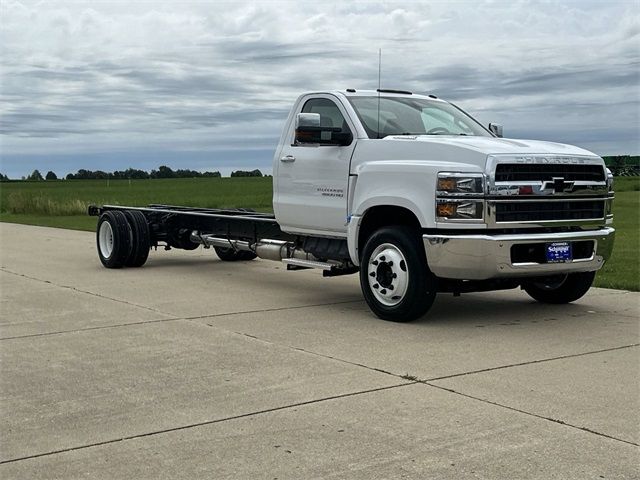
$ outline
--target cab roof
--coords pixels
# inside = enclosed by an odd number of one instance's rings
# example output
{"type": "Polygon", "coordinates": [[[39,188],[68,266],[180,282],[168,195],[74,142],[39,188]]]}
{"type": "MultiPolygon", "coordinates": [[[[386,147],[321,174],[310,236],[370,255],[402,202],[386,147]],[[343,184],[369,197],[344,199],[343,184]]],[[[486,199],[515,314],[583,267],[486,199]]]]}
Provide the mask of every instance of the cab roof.
{"type": "Polygon", "coordinates": [[[313,92],[316,93],[330,93],[338,96],[351,97],[360,97],[364,96],[371,97],[371,96],[392,97],[419,98],[426,99],[433,101],[445,101],[432,94],[426,94],[426,95],[414,93],[407,90],[388,89],[372,90],[358,90],[351,88],[343,90],[336,90],[325,92],[313,92]]]}

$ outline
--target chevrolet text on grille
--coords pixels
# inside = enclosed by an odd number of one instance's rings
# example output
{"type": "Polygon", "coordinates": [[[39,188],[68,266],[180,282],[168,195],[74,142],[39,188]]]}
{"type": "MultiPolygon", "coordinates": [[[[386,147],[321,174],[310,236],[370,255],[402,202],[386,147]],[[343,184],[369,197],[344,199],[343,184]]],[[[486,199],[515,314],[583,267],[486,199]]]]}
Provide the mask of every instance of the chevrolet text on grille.
{"type": "Polygon", "coordinates": [[[571,157],[533,157],[528,156],[524,157],[514,157],[514,160],[519,163],[531,163],[550,164],[554,163],[575,164],[581,164],[586,163],[585,159],[581,158],[571,157]]]}

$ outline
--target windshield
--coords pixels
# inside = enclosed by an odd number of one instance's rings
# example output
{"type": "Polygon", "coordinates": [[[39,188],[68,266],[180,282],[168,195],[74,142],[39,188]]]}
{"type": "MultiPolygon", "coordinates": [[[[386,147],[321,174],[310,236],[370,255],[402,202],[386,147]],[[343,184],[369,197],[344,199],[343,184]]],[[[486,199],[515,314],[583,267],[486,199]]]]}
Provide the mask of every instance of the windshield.
{"type": "Polygon", "coordinates": [[[360,97],[348,97],[370,138],[382,138],[389,135],[447,135],[492,136],[489,132],[471,117],[461,110],[449,103],[432,101],[421,98],[364,96],[360,97]]]}

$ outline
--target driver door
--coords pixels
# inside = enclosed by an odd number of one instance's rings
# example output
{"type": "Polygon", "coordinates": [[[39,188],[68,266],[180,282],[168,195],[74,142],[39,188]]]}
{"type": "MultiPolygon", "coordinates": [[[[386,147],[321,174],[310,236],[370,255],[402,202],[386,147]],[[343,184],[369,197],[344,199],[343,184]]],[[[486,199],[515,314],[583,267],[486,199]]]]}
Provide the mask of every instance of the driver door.
{"type": "MultiPolygon", "coordinates": [[[[329,236],[345,237],[347,230],[347,197],[350,161],[355,145],[355,139],[348,145],[301,144],[295,142],[295,121],[289,127],[289,136],[280,153],[276,175],[277,189],[276,216],[283,230],[291,232],[325,234],[329,236]]],[[[331,95],[315,95],[303,99],[295,113],[316,113],[320,115],[321,126],[339,127],[346,133],[355,131],[338,99],[331,95]]]]}

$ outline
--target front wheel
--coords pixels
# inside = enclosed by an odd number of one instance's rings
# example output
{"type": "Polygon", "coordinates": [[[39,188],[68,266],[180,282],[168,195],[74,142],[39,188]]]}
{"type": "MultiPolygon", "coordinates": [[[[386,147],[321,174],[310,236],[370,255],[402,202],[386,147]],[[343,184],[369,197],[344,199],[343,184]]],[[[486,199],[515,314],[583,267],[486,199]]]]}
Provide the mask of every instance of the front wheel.
{"type": "Polygon", "coordinates": [[[436,278],[428,269],[424,248],[416,231],[406,226],[394,226],[383,228],[377,231],[369,238],[364,247],[360,267],[360,282],[364,297],[371,310],[380,318],[398,322],[406,322],[419,318],[427,312],[433,303],[436,295],[436,278]]]}
{"type": "Polygon", "coordinates": [[[522,288],[533,298],[539,302],[553,304],[563,304],[572,302],[584,296],[590,288],[597,272],[593,271],[550,276],[534,281],[527,282],[522,284],[522,288]]]}

